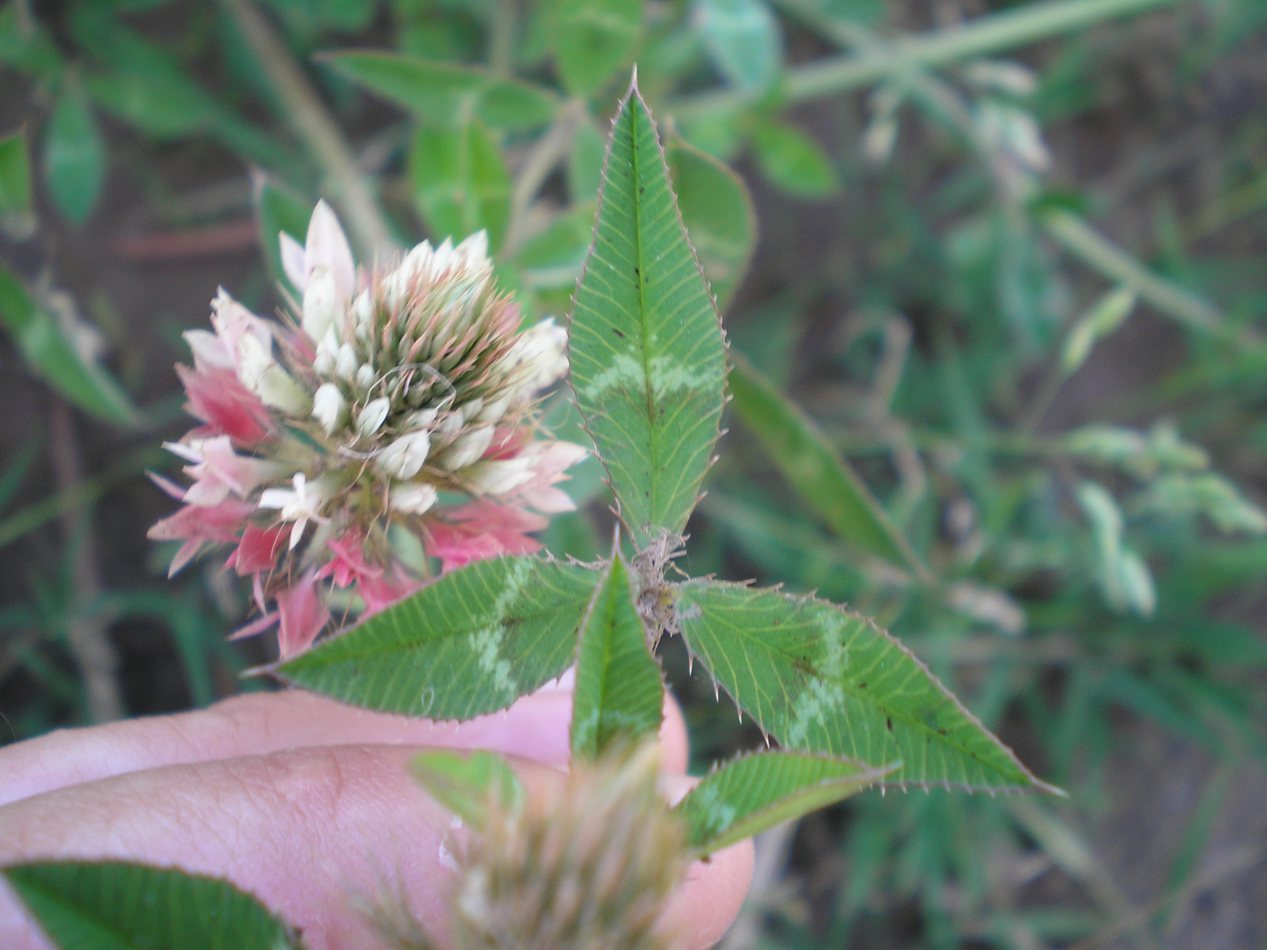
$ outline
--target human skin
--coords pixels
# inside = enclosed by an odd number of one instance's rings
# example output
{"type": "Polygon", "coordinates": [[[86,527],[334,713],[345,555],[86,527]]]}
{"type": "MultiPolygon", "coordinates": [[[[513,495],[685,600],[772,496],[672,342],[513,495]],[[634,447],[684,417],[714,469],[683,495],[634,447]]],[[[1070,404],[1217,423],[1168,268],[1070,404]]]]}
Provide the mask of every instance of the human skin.
{"type": "MultiPolygon", "coordinates": [[[[252,893],[302,931],[312,949],[378,947],[358,904],[401,893],[431,934],[444,934],[453,879],[449,854],[455,844],[453,815],[426,795],[406,769],[411,758],[425,747],[486,748],[507,754],[526,783],[550,785],[567,762],[571,690],[557,687],[523,698],[508,711],[458,725],[367,712],[298,691],[240,696],[200,711],[59,732],[0,749],[0,864],[43,859],[128,859],[227,878],[252,893]]],[[[750,881],[753,851],[746,842],[693,865],[667,911],[675,932],[686,936],[685,947],[707,947],[720,938],[737,914],[750,881]]],[[[0,947],[17,949],[49,946],[7,886],[0,883],[0,947]]],[[[661,731],[662,761],[670,794],[685,790],[686,734],[680,713],[670,701],[661,731]]]]}

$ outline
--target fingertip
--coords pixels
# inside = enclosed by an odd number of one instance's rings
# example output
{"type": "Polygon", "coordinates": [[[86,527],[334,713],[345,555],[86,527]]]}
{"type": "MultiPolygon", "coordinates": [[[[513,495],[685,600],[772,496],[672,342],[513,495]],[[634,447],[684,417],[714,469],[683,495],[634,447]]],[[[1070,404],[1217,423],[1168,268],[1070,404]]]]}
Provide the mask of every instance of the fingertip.
{"type": "Polygon", "coordinates": [[[694,950],[711,947],[721,939],[737,918],[752,881],[754,862],[754,850],[751,840],[746,840],[692,864],[687,873],[685,881],[666,911],[666,918],[672,931],[683,935],[683,946],[694,950]]]}
{"type": "Polygon", "coordinates": [[[686,771],[689,760],[689,742],[686,722],[681,708],[672,694],[666,691],[663,715],[659,736],[661,747],[662,770],[671,774],[680,774],[686,771]]]}

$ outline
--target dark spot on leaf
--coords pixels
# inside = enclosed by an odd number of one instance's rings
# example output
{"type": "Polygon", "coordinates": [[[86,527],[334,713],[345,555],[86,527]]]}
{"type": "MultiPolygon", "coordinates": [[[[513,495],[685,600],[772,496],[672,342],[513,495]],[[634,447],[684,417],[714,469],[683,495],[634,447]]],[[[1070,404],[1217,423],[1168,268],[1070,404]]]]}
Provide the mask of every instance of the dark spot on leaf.
{"type": "Polygon", "coordinates": [[[612,330],[619,338],[624,339],[626,335],[619,329],[613,327],[612,330]]]}
{"type": "Polygon", "coordinates": [[[868,685],[866,681],[859,681],[857,685],[859,689],[866,689],[868,685]]]}
{"type": "Polygon", "coordinates": [[[893,732],[893,723],[891,717],[886,717],[886,728],[889,732],[893,732]]]}

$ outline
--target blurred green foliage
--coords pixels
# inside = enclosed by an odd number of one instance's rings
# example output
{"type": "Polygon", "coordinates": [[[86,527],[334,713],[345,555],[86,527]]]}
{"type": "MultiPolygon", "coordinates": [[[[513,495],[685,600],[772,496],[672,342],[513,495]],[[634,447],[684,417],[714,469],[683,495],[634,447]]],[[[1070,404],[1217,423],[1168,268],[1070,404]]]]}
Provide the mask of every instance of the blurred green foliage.
{"type": "MultiPolygon", "coordinates": [[[[103,272],[142,266],[108,250],[122,227],[162,236],[255,221],[269,269],[234,290],[260,309],[275,303],[277,230],[297,232],[318,195],[334,200],[363,255],[391,253],[391,244],[489,229],[502,278],[530,318],[565,312],[590,238],[605,122],[636,61],[640,85],[661,121],[685,223],[724,310],[733,348],[763,388],[737,392],[733,427],[692,524],[691,575],[751,576],[848,602],[894,631],[1039,773],[1072,792],[1068,806],[948,796],[866,797],[811,821],[745,924],[760,946],[1036,946],[1113,937],[1156,946],[1199,884],[1199,856],[1235,768],[1260,774],[1267,749],[1263,638],[1267,353],[1263,335],[1267,6],[1253,0],[1050,0],[912,5],[865,0],[701,0],[669,3],[459,0],[68,1],[50,15],[22,0],[0,9],[0,70],[7,92],[0,135],[0,316],[11,352],[33,371],[26,390],[137,429],[85,442],[79,477],[46,478],[54,436],[15,434],[0,458],[0,550],[10,579],[0,617],[0,710],[19,738],[94,714],[75,672],[77,631],[103,617],[126,662],[136,636],[170,635],[165,675],[198,704],[229,691],[244,659],[220,639],[240,616],[243,591],[227,591],[215,564],[168,585],[139,563],[85,588],[82,556],[95,534],[146,529],[136,510],[111,508],[158,458],[148,447],[175,430],[177,330],[203,326],[200,312],[146,330],[163,351],[137,370],[136,328],[153,318],[135,289],[102,301],[103,272]],[[1125,895],[1095,840],[1130,731],[1140,723],[1203,751],[1213,776],[1184,828],[1165,887],[1137,906],[1125,895]]],[[[704,760],[756,738],[667,645],[666,658],[704,760]]],[[[607,513],[595,506],[552,527],[550,548],[587,557],[605,546],[607,513]]],[[[215,243],[172,273],[206,275],[203,299],[221,279],[215,243]]],[[[124,667],[128,708],[147,707],[124,667]]],[[[576,480],[582,500],[595,494],[596,472],[576,480]]]]}

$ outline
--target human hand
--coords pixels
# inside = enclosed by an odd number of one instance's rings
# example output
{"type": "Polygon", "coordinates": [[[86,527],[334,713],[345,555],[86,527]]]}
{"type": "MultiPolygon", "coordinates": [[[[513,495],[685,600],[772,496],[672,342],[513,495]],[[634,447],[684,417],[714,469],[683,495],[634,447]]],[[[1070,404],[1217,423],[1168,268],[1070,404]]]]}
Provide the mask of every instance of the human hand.
{"type": "MultiPolygon", "coordinates": [[[[0,750],[0,864],[35,859],[128,859],[227,878],[301,929],[311,948],[364,948],[378,945],[357,902],[403,891],[429,932],[444,931],[453,880],[442,859],[453,816],[425,794],[407,771],[408,761],[424,747],[487,748],[512,756],[523,780],[531,784],[558,781],[557,769],[567,763],[572,691],[548,688],[517,702],[510,710],[459,725],[371,713],[298,691],[239,696],[200,711],[58,732],[0,750]]],[[[752,847],[743,843],[693,866],[667,914],[692,947],[705,947],[720,938],[737,913],[751,877],[752,847]]],[[[44,947],[43,937],[7,887],[0,884],[0,947],[44,947]]],[[[664,768],[685,787],[686,731],[680,714],[670,700],[660,735],[664,768]]]]}

